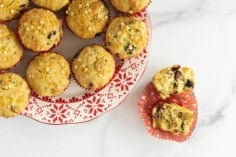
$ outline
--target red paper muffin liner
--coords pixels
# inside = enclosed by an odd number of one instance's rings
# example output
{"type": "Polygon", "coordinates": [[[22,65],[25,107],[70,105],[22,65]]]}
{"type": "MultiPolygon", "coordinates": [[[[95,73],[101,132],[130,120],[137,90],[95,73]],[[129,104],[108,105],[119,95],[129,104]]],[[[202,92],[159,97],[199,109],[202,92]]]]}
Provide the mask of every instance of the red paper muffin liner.
{"type": "Polygon", "coordinates": [[[183,142],[187,140],[192,134],[197,122],[198,109],[196,99],[192,90],[188,90],[183,92],[183,93],[172,95],[168,98],[164,100],[160,97],[152,83],[148,83],[150,84],[147,84],[138,102],[138,106],[142,121],[143,121],[149,133],[153,136],[162,139],[174,141],[179,142],[183,142]],[[190,131],[187,135],[178,135],[168,132],[162,130],[157,128],[153,128],[152,125],[152,109],[155,105],[157,103],[166,103],[176,103],[180,105],[181,106],[185,107],[194,112],[194,118],[190,131]]]}

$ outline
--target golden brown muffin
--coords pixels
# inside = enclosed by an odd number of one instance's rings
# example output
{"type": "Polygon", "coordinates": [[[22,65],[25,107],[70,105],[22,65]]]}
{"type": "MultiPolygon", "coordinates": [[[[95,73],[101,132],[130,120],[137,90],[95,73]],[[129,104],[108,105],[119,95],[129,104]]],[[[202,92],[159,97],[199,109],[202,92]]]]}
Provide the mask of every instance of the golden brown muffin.
{"type": "Polygon", "coordinates": [[[62,37],[63,32],[62,31],[61,22],[54,13],[48,10],[44,9],[37,9],[35,8],[30,10],[23,14],[19,21],[18,28],[18,33],[22,43],[25,47],[35,52],[37,52],[48,51],[59,43],[62,37]]]}
{"type": "Polygon", "coordinates": [[[111,0],[112,5],[118,10],[122,12],[131,14],[136,13],[140,11],[141,11],[147,7],[151,0],[111,0]]]}
{"type": "Polygon", "coordinates": [[[19,114],[27,107],[29,100],[30,89],[24,79],[19,76],[19,75],[12,73],[3,73],[5,74],[0,74],[0,116],[5,117],[11,117],[15,116],[19,114]]]}
{"type": "Polygon", "coordinates": [[[55,96],[60,94],[65,90],[69,83],[70,69],[69,63],[67,61],[64,57],[55,53],[49,52],[47,53],[42,53],[33,58],[33,59],[29,64],[26,70],[26,77],[28,82],[30,86],[38,95],[45,96],[55,96]]]}
{"type": "Polygon", "coordinates": [[[154,128],[158,128],[164,131],[170,132],[176,134],[187,135],[189,132],[192,125],[194,119],[194,115],[193,111],[190,110],[177,104],[173,103],[167,104],[169,103],[166,103],[162,105],[164,106],[155,106],[152,110],[152,127],[154,128]]]}
{"type": "Polygon", "coordinates": [[[0,69],[7,69],[12,67],[17,63],[19,62],[23,54],[23,49],[21,45],[17,39],[15,33],[4,24],[0,24],[0,69]]]}
{"type": "Polygon", "coordinates": [[[72,65],[72,71],[76,80],[83,88],[95,90],[99,89],[106,85],[111,79],[115,71],[115,61],[112,55],[108,52],[101,46],[97,45],[93,45],[83,48],[82,50],[77,57],[73,60],[72,65]]]}
{"type": "Polygon", "coordinates": [[[158,92],[163,99],[167,98],[171,94],[177,94],[189,89],[193,89],[195,80],[194,77],[194,73],[192,69],[188,67],[182,67],[179,65],[175,65],[171,67],[167,67],[163,69],[154,76],[152,82],[158,92]]]}
{"type": "Polygon", "coordinates": [[[105,42],[106,46],[111,52],[112,53],[116,55],[120,58],[122,59],[129,58],[136,56],[142,52],[146,46],[148,41],[148,32],[146,24],[137,18],[136,17],[126,16],[121,16],[112,20],[109,26],[105,35],[105,42]]]}
{"type": "Polygon", "coordinates": [[[8,21],[13,19],[21,13],[21,11],[22,11],[28,7],[29,1],[30,0],[0,0],[0,21],[8,21]]]}
{"type": "Polygon", "coordinates": [[[36,5],[44,8],[49,9],[53,11],[57,11],[61,9],[67,5],[68,3],[69,5],[70,0],[32,0],[32,2],[36,5]]]}
{"type": "Polygon", "coordinates": [[[98,34],[103,32],[109,17],[109,12],[102,0],[73,0],[69,5],[69,6],[66,12],[67,16],[66,17],[66,22],[70,30],[76,34],[78,36],[84,39],[89,39],[93,38],[98,34]]]}

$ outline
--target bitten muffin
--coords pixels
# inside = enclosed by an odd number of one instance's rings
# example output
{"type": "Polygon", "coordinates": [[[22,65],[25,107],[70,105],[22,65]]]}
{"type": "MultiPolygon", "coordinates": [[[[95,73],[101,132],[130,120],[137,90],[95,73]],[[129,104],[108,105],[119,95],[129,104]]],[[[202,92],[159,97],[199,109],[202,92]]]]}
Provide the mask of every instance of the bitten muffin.
{"type": "Polygon", "coordinates": [[[182,67],[179,65],[175,65],[171,67],[167,67],[163,69],[154,76],[152,82],[158,92],[163,99],[167,98],[171,94],[177,94],[189,89],[193,89],[195,80],[194,79],[194,73],[192,69],[188,67],[182,67]]]}
{"type": "Polygon", "coordinates": [[[120,58],[122,59],[129,58],[136,56],[142,52],[147,45],[148,39],[148,32],[146,24],[137,18],[136,17],[126,16],[121,16],[112,20],[108,27],[108,28],[105,35],[105,42],[106,46],[111,52],[112,53],[116,55],[120,58]]]}
{"type": "Polygon", "coordinates": [[[0,116],[5,117],[11,117],[15,116],[19,114],[27,107],[29,100],[30,89],[24,79],[19,76],[19,75],[12,73],[3,73],[5,74],[0,74],[0,116]]]}
{"type": "Polygon", "coordinates": [[[176,134],[187,135],[190,131],[194,118],[194,112],[190,110],[175,103],[166,103],[161,106],[156,105],[152,110],[152,127],[161,129],[161,130],[176,134]]]}
{"type": "Polygon", "coordinates": [[[45,96],[55,96],[60,94],[65,90],[69,83],[70,69],[69,63],[67,61],[64,57],[55,53],[49,52],[45,53],[42,53],[33,58],[30,62],[26,70],[26,77],[28,82],[30,86],[38,95],[45,96]]]}
{"type": "Polygon", "coordinates": [[[13,19],[17,17],[21,12],[22,11],[28,7],[29,1],[30,0],[0,0],[0,21],[8,21],[13,19]]]}
{"type": "Polygon", "coordinates": [[[131,14],[136,13],[140,11],[141,11],[147,7],[151,0],[111,0],[112,5],[118,10],[124,13],[127,13],[131,14]]]}
{"type": "Polygon", "coordinates": [[[48,10],[44,9],[39,9],[35,8],[30,10],[23,14],[19,21],[18,28],[18,33],[21,41],[24,46],[29,49],[35,52],[38,52],[47,51],[59,44],[60,41],[63,33],[62,31],[61,22],[54,13],[48,10]]]}
{"type": "Polygon", "coordinates": [[[53,11],[57,11],[61,9],[67,5],[67,3],[68,5],[70,0],[32,0],[32,2],[36,5],[44,8],[49,9],[53,11]]]}
{"type": "Polygon", "coordinates": [[[78,84],[82,86],[83,88],[88,89],[96,90],[101,88],[107,84],[111,79],[115,71],[115,61],[112,55],[108,52],[101,46],[97,45],[92,45],[86,47],[82,49],[78,56],[73,60],[72,65],[72,71],[76,80],[77,80],[78,84]]]}
{"type": "Polygon", "coordinates": [[[104,4],[102,0],[73,0],[69,5],[69,6],[66,12],[67,16],[66,17],[66,22],[70,30],[75,33],[75,34],[81,38],[85,39],[89,39],[93,38],[98,34],[102,33],[108,21],[109,17],[109,12],[107,8],[104,4]]]}
{"type": "Polygon", "coordinates": [[[23,54],[23,49],[21,45],[17,39],[15,33],[4,24],[0,24],[0,69],[6,69],[10,68],[20,61],[21,58],[23,54]]]}

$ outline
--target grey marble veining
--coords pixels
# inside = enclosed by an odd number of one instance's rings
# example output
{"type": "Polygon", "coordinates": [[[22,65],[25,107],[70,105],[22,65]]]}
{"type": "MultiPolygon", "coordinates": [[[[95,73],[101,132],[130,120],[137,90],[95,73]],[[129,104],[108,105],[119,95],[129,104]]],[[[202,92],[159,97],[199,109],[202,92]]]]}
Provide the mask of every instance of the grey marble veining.
{"type": "Polygon", "coordinates": [[[194,157],[221,157],[223,156],[232,157],[236,156],[235,148],[236,144],[236,125],[235,121],[236,117],[236,41],[236,0],[153,0],[148,9],[151,18],[152,28],[152,39],[149,51],[149,61],[145,72],[140,80],[127,98],[119,107],[88,123],[60,126],[52,126],[39,123],[25,117],[21,116],[15,119],[0,119],[0,152],[6,157],[31,157],[54,156],[61,157],[65,156],[76,157],[80,156],[112,157],[194,157]],[[148,133],[141,120],[137,107],[137,100],[146,83],[148,83],[155,72],[166,66],[177,63],[190,66],[194,69],[196,76],[196,84],[195,93],[198,103],[198,123],[191,137],[185,143],[178,143],[170,141],[161,140],[153,137],[148,133]]]}

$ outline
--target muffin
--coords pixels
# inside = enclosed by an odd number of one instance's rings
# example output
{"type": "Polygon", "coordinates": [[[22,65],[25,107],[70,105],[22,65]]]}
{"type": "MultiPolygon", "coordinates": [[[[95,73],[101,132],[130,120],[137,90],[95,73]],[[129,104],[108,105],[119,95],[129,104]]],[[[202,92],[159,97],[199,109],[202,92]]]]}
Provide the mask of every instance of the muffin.
{"type": "Polygon", "coordinates": [[[61,9],[68,4],[69,4],[69,1],[71,0],[49,0],[51,1],[47,0],[32,0],[33,3],[38,6],[41,7],[52,10],[53,11],[57,11],[61,9]]]}
{"type": "Polygon", "coordinates": [[[109,18],[109,12],[107,8],[104,4],[102,0],[74,0],[69,4],[68,8],[66,12],[67,16],[66,17],[66,21],[67,25],[72,32],[79,37],[85,39],[90,39],[103,32],[109,18]]]}
{"type": "Polygon", "coordinates": [[[180,93],[184,91],[193,89],[194,85],[194,73],[192,69],[188,67],[182,67],[179,65],[175,65],[171,67],[167,67],[161,70],[160,72],[156,73],[152,80],[152,82],[154,86],[162,98],[164,99],[168,97],[172,94],[176,94],[180,93]]]}
{"type": "Polygon", "coordinates": [[[110,51],[112,54],[116,55],[120,58],[122,59],[129,58],[136,56],[142,52],[147,45],[148,41],[148,32],[146,24],[137,18],[136,17],[126,16],[121,16],[112,20],[108,27],[108,28],[105,35],[105,42],[106,46],[110,51]]]}
{"type": "Polygon", "coordinates": [[[153,136],[162,139],[180,142],[186,141],[192,134],[197,123],[198,109],[196,98],[194,94],[193,90],[187,90],[183,92],[178,94],[172,95],[166,99],[162,99],[159,94],[154,87],[152,82],[147,84],[138,101],[138,106],[141,118],[144,123],[146,127],[148,132],[153,136]]]}
{"type": "Polygon", "coordinates": [[[186,135],[189,133],[192,123],[194,119],[194,112],[190,110],[175,103],[164,103],[163,105],[159,106],[160,105],[155,105],[152,110],[152,127],[154,128],[158,128],[164,131],[166,131],[175,134],[186,135]]]}
{"type": "Polygon", "coordinates": [[[76,56],[72,63],[72,70],[73,74],[79,85],[86,89],[91,89],[95,91],[96,90],[101,88],[107,84],[111,79],[112,78],[115,71],[115,61],[112,55],[108,52],[101,46],[97,45],[91,45],[82,49],[78,56],[76,56]]]}
{"type": "Polygon", "coordinates": [[[13,19],[17,17],[22,11],[28,7],[29,1],[30,0],[0,0],[0,21],[8,21],[13,19]]]}
{"type": "Polygon", "coordinates": [[[65,90],[69,83],[70,69],[69,63],[67,61],[64,57],[58,54],[50,52],[46,52],[48,53],[42,53],[33,58],[30,62],[26,70],[26,77],[28,82],[30,86],[38,95],[43,96],[55,96],[60,94],[65,90]]]}
{"type": "Polygon", "coordinates": [[[25,80],[18,75],[13,73],[3,73],[5,74],[0,74],[0,116],[5,117],[12,117],[17,115],[21,113],[27,106],[29,102],[29,98],[30,90],[25,80]]]}
{"type": "Polygon", "coordinates": [[[21,45],[17,39],[15,33],[4,24],[0,24],[0,69],[7,69],[12,67],[17,63],[19,62],[23,54],[23,49],[21,45]]]}
{"type": "Polygon", "coordinates": [[[18,31],[19,37],[23,45],[27,48],[35,52],[38,52],[47,51],[59,44],[61,38],[63,33],[62,30],[61,22],[54,13],[48,10],[44,9],[39,9],[35,8],[30,10],[23,14],[19,21],[18,26],[18,31]]]}
{"type": "Polygon", "coordinates": [[[127,13],[131,14],[136,13],[140,11],[141,11],[146,8],[151,1],[152,0],[111,0],[112,5],[118,10],[124,13],[127,13]]]}

